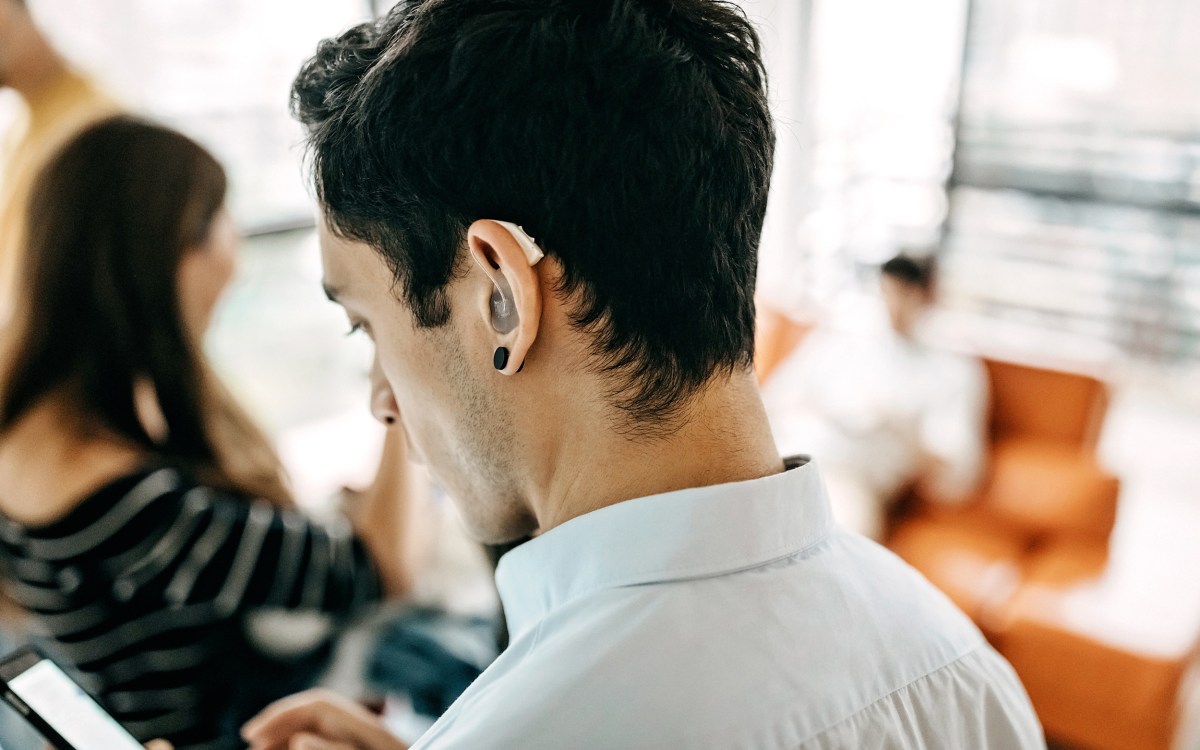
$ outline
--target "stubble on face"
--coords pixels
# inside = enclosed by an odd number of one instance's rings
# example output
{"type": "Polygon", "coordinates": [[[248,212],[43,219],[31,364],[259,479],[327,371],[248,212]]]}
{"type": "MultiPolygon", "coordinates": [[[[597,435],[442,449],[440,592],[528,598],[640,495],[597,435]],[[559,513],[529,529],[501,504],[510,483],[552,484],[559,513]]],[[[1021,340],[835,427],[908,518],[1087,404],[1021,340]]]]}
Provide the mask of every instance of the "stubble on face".
{"type": "Polygon", "coordinates": [[[512,408],[495,386],[487,381],[489,377],[500,379],[506,377],[488,369],[473,367],[461,339],[453,333],[453,320],[445,329],[445,345],[439,348],[439,370],[447,385],[454,407],[453,437],[449,447],[449,466],[443,482],[451,492],[471,536],[482,542],[496,544],[508,542],[529,535],[536,523],[527,507],[520,488],[521,474],[518,449],[520,441],[512,408]]]}
{"type": "Polygon", "coordinates": [[[352,324],[362,325],[375,342],[377,361],[414,452],[452,499],[471,535],[484,543],[503,543],[528,535],[535,523],[522,495],[523,474],[516,414],[503,392],[510,381],[490,366],[494,337],[488,322],[473,314],[472,289],[462,278],[451,282],[452,315],[446,324],[432,328],[420,327],[399,291],[393,272],[379,253],[364,243],[336,236],[323,221],[319,230],[327,295],[345,307],[352,324]]]}

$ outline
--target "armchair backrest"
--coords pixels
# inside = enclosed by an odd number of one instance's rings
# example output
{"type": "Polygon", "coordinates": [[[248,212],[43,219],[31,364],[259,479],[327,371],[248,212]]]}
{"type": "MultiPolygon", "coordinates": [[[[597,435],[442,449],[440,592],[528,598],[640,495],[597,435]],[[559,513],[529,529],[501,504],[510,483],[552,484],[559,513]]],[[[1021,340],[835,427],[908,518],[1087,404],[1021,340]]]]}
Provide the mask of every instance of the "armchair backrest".
{"type": "Polygon", "coordinates": [[[1078,446],[1089,450],[1095,447],[1107,406],[1107,388],[1101,381],[1086,375],[1041,369],[987,358],[985,362],[990,377],[992,410],[990,422],[993,441],[1010,437],[1034,437],[1078,446]]]}
{"type": "Polygon", "coordinates": [[[774,370],[798,345],[812,326],[797,321],[791,317],[772,308],[760,305],[757,311],[755,345],[755,368],[759,384],[763,383],[774,370]]]}

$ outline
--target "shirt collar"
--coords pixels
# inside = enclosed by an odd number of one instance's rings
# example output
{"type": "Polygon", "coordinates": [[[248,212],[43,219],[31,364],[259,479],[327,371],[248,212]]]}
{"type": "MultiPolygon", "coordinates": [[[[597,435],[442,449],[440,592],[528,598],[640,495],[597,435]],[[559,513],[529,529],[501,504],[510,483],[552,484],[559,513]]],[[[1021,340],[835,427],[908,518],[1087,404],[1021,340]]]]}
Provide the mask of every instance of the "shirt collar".
{"type": "Polygon", "coordinates": [[[815,465],[800,459],[788,459],[788,471],[755,480],[683,490],[621,502],[577,517],[510,551],[501,559],[495,576],[512,638],[518,637],[552,611],[580,597],[605,589],[684,579],[708,577],[754,567],[796,554],[824,538],[832,526],[830,506],[815,465]]]}

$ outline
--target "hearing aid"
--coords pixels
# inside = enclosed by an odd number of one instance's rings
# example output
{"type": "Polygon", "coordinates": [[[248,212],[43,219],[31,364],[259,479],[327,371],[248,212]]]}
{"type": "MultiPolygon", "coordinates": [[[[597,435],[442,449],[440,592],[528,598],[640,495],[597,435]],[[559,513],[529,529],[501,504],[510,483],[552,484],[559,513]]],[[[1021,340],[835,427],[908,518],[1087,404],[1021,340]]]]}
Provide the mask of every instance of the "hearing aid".
{"type": "Polygon", "coordinates": [[[504,227],[512,235],[524,252],[530,266],[534,266],[544,257],[544,253],[534,239],[522,227],[511,222],[501,221],[497,220],[496,223],[504,227]]]}
{"type": "Polygon", "coordinates": [[[519,322],[512,291],[507,281],[501,277],[495,284],[490,298],[491,320],[493,329],[499,334],[506,334],[514,330],[519,322]]]}
{"type": "MultiPolygon", "coordinates": [[[[494,286],[490,301],[493,328],[499,333],[505,334],[514,330],[519,322],[513,293],[506,279],[501,276],[494,286]]],[[[513,223],[504,221],[495,221],[508,231],[523,251],[530,266],[534,266],[544,257],[544,253],[531,236],[521,227],[513,223]]],[[[495,361],[500,361],[498,356],[495,361]]]]}
{"type": "MultiPolygon", "coordinates": [[[[495,284],[489,301],[493,328],[497,333],[506,334],[514,330],[519,322],[513,293],[507,280],[501,276],[495,284]]],[[[527,261],[532,268],[544,257],[544,253],[533,238],[522,227],[511,222],[495,221],[510,233],[524,253],[527,261]]],[[[499,371],[507,367],[510,352],[506,347],[498,347],[493,354],[493,367],[499,371]]]]}

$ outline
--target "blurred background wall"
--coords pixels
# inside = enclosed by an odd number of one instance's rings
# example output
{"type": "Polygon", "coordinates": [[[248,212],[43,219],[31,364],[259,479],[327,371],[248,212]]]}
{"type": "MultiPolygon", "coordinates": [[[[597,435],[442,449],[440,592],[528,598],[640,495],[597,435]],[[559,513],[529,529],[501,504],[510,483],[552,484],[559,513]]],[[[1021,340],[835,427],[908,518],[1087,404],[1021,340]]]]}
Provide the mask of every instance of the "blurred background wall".
{"type": "Polygon", "coordinates": [[[806,316],[857,285],[865,271],[901,245],[941,244],[944,305],[962,334],[1019,356],[1061,360],[1067,365],[1099,367],[1112,374],[1154,376],[1192,403],[1200,403],[1200,126],[1200,59],[1189,52],[1200,27],[1200,4],[1190,0],[1015,0],[936,0],[899,4],[869,0],[747,3],[773,31],[776,47],[775,83],[781,121],[780,177],[790,194],[775,205],[764,254],[763,294],[776,304],[806,316]]]}

